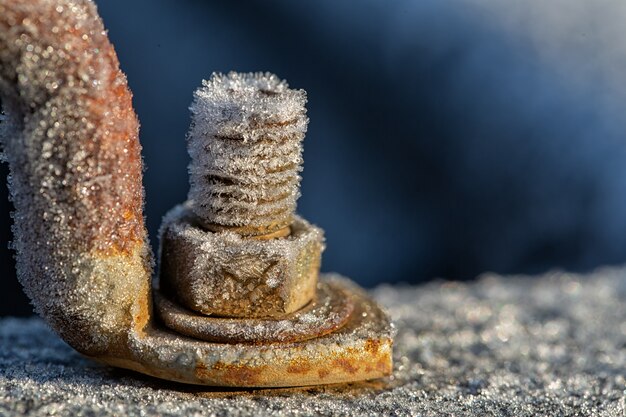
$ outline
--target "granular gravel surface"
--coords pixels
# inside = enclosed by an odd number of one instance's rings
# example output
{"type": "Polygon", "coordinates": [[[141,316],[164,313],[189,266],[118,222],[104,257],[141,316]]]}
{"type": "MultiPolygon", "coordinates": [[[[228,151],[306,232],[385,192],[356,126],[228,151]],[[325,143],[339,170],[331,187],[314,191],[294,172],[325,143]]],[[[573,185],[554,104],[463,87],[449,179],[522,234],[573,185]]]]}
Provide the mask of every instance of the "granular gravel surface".
{"type": "Polygon", "coordinates": [[[588,275],[551,273],[536,277],[502,277],[487,274],[470,283],[436,282],[420,286],[381,286],[371,291],[374,297],[387,308],[398,330],[394,351],[394,376],[385,380],[349,385],[294,389],[260,390],[217,390],[164,382],[127,371],[110,368],[83,358],[52,333],[40,319],[0,319],[0,416],[157,416],[289,416],[312,415],[344,416],[361,415],[428,416],[466,415],[473,416],[626,416],[626,270],[604,269],[588,275]]]}

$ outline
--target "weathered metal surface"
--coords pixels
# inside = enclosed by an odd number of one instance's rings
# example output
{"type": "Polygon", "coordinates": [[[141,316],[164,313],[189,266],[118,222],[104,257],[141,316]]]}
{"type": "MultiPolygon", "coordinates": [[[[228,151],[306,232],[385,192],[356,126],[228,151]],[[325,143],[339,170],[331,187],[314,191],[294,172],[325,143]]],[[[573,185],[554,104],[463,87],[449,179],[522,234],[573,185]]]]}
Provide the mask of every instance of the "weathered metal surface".
{"type": "Polygon", "coordinates": [[[150,324],[144,330],[131,332],[128,342],[128,360],[105,356],[94,359],[117,366],[135,370],[147,374],[179,382],[217,386],[244,387],[280,387],[340,383],[379,378],[390,374],[392,367],[392,345],[393,329],[387,316],[368,296],[353,283],[337,276],[327,276],[326,281],[335,288],[346,293],[354,305],[354,311],[347,323],[335,332],[309,340],[297,342],[244,344],[212,343],[186,337],[167,329],[150,324]]]}
{"type": "Polygon", "coordinates": [[[281,317],[298,310],[310,302],[315,294],[321,259],[321,253],[324,247],[322,230],[296,216],[289,236],[276,239],[261,240],[242,237],[232,232],[211,232],[200,227],[188,204],[175,207],[164,219],[161,235],[161,248],[160,285],[163,293],[190,309],[204,314],[231,317],[254,318],[281,317]]]}
{"type": "Polygon", "coordinates": [[[311,339],[327,334],[343,326],[349,319],[354,310],[354,304],[351,297],[346,292],[334,285],[324,282],[319,282],[315,298],[305,307],[280,319],[256,319],[213,317],[196,313],[181,306],[169,299],[159,291],[155,291],[155,312],[164,324],[171,329],[182,334],[209,342],[234,343],[259,343],[292,342],[311,339]]]}

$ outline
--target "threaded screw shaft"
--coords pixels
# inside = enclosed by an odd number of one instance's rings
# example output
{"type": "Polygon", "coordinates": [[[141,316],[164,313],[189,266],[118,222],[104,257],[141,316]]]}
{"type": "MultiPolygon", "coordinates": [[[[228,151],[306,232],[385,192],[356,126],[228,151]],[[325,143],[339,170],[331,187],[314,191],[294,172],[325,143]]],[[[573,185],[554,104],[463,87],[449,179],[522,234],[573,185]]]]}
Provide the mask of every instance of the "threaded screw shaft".
{"type": "Polygon", "coordinates": [[[194,101],[191,107],[192,121],[188,137],[188,149],[191,157],[189,198],[194,212],[203,226],[211,231],[231,230],[247,236],[272,235],[287,235],[293,218],[299,193],[302,165],[302,145],[308,122],[306,114],[306,91],[290,89],[285,81],[270,73],[239,73],[231,72],[226,75],[215,74],[194,93],[194,101]]]}

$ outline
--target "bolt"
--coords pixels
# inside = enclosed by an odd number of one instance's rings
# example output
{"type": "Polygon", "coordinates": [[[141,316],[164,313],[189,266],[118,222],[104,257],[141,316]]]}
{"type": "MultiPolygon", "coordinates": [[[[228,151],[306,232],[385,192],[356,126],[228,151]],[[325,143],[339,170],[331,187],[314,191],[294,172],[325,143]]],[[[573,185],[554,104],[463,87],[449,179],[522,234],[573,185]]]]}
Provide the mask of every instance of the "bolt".
{"type": "Polygon", "coordinates": [[[232,72],[227,75],[215,74],[196,91],[191,109],[192,121],[188,139],[188,149],[191,156],[189,201],[165,216],[161,239],[161,288],[173,295],[179,303],[199,313],[229,317],[280,317],[295,312],[311,301],[316,293],[323,242],[323,232],[295,214],[302,163],[302,143],[308,122],[305,90],[290,90],[286,82],[269,73],[253,73],[241,74],[232,72]]]}

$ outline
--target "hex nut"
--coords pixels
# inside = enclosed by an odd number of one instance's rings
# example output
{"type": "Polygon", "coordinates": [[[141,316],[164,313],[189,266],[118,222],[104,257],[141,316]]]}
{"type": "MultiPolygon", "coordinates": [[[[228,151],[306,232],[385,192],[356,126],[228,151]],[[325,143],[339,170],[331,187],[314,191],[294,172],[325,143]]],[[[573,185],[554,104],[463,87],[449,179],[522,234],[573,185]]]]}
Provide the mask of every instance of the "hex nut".
{"type": "Polygon", "coordinates": [[[160,287],[162,291],[189,309],[205,314],[227,317],[264,318],[279,318],[296,311],[311,301],[315,294],[324,242],[323,231],[295,215],[290,236],[282,238],[263,240],[243,237],[231,231],[216,232],[208,231],[200,226],[188,203],[176,207],[165,217],[161,231],[160,276],[160,287]]]}

